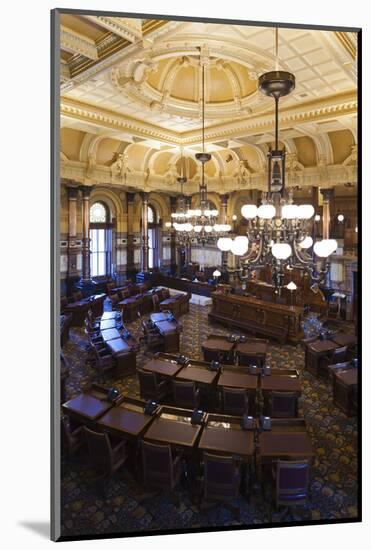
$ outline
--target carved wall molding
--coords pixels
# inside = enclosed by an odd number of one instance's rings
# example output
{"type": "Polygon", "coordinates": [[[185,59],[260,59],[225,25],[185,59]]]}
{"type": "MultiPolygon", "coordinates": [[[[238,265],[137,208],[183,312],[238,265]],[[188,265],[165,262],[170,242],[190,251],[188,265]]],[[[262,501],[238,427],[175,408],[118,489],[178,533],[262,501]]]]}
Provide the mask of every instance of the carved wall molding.
{"type": "Polygon", "coordinates": [[[94,41],[62,25],[61,24],[60,31],[60,38],[61,48],[71,53],[75,54],[79,54],[92,60],[98,60],[98,53],[96,45],[94,41]]]}

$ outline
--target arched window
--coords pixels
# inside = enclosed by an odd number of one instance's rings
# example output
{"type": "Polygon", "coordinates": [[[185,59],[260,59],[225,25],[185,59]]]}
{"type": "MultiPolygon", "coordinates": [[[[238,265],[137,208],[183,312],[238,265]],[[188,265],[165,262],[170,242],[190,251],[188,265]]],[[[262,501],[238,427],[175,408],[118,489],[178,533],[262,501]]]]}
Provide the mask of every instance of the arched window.
{"type": "Polygon", "coordinates": [[[158,266],[159,262],[158,246],[159,240],[158,230],[157,215],[156,211],[153,206],[149,205],[147,210],[148,220],[148,245],[149,249],[148,254],[148,265],[149,269],[153,269],[153,268],[158,266]]]}
{"type": "Polygon", "coordinates": [[[108,208],[103,202],[95,202],[90,208],[90,268],[92,277],[103,276],[109,276],[112,272],[112,225],[110,222],[110,213],[108,208]]]}

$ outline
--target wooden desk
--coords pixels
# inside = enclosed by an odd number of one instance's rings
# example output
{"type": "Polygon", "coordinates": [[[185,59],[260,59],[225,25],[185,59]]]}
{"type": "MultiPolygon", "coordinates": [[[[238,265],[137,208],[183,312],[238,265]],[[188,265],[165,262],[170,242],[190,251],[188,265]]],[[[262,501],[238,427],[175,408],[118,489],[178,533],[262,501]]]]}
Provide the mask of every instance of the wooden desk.
{"type": "Polygon", "coordinates": [[[97,426],[116,435],[127,437],[141,437],[144,432],[154,419],[154,417],[144,414],[143,407],[131,405],[124,403],[119,406],[113,407],[97,421],[97,426]]]}
{"type": "Polygon", "coordinates": [[[100,325],[100,330],[103,331],[109,329],[116,328],[116,319],[114,318],[110,318],[112,319],[107,319],[101,320],[100,325]]]}
{"type": "Polygon", "coordinates": [[[102,338],[106,344],[109,340],[120,339],[122,338],[121,334],[118,329],[114,328],[110,328],[110,329],[103,330],[101,333],[102,338]]]}
{"type": "Polygon", "coordinates": [[[195,446],[199,435],[202,430],[202,425],[193,425],[190,423],[191,417],[191,411],[179,409],[163,407],[158,417],[153,422],[144,435],[144,441],[153,441],[170,444],[174,446],[181,446],[189,449],[195,446]]]}
{"type": "Polygon", "coordinates": [[[151,314],[150,318],[157,328],[160,334],[164,339],[164,352],[175,352],[179,351],[180,344],[179,331],[179,327],[178,323],[175,319],[170,321],[166,319],[162,320],[156,320],[153,316],[158,314],[151,314]]]}
{"type": "Polygon", "coordinates": [[[259,442],[259,452],[262,461],[281,458],[282,459],[298,459],[296,458],[310,459],[315,455],[312,446],[311,441],[307,433],[301,432],[292,432],[268,431],[260,433],[259,442]]]}
{"type": "Polygon", "coordinates": [[[257,367],[262,368],[266,361],[266,357],[268,350],[268,346],[267,342],[250,340],[251,341],[237,343],[235,349],[235,354],[237,358],[237,364],[246,366],[254,363],[257,367]]]}
{"type": "Polygon", "coordinates": [[[320,370],[324,368],[324,364],[326,361],[326,359],[333,350],[340,346],[334,342],[330,340],[319,340],[319,339],[307,344],[305,351],[305,367],[309,372],[315,376],[318,376],[320,370]]]}
{"type": "Polygon", "coordinates": [[[202,345],[203,356],[205,361],[210,362],[214,360],[219,361],[225,364],[234,364],[234,354],[233,352],[235,344],[229,341],[228,337],[221,335],[209,334],[207,338],[202,345]]]}
{"type": "Polygon", "coordinates": [[[251,297],[213,293],[212,296],[213,304],[213,308],[209,315],[210,321],[217,321],[232,327],[236,327],[247,330],[253,333],[265,335],[276,339],[283,343],[287,341],[297,343],[303,336],[301,325],[303,311],[302,307],[284,305],[267,302],[251,297]]]}
{"type": "Polygon", "coordinates": [[[307,427],[306,422],[304,418],[271,418],[271,432],[277,432],[281,433],[292,432],[302,432],[307,433],[307,427]]]}
{"type": "Polygon", "coordinates": [[[261,389],[263,393],[269,393],[273,391],[290,392],[295,392],[299,397],[301,394],[301,385],[299,380],[297,377],[283,376],[277,376],[273,374],[261,378],[261,389]]]}
{"type": "Polygon", "coordinates": [[[122,314],[122,319],[128,322],[135,321],[137,318],[138,311],[141,311],[142,295],[137,295],[125,299],[119,302],[116,307],[121,310],[122,314]]]}
{"type": "Polygon", "coordinates": [[[221,416],[208,414],[206,423],[198,445],[199,449],[205,451],[217,452],[224,454],[238,456],[244,459],[251,459],[254,453],[254,435],[253,431],[246,431],[241,428],[241,418],[230,416],[221,416]]]}
{"type": "Polygon", "coordinates": [[[249,390],[256,390],[258,383],[258,376],[254,375],[250,375],[242,370],[234,368],[228,371],[224,369],[220,376],[217,384],[219,388],[222,387],[239,388],[249,390]]]}
{"type": "Polygon", "coordinates": [[[152,322],[155,323],[159,321],[163,321],[168,320],[168,318],[171,312],[167,313],[166,311],[161,311],[163,312],[155,312],[150,315],[152,322]]]}
{"type": "Polygon", "coordinates": [[[85,318],[87,315],[89,309],[92,309],[93,315],[97,317],[103,315],[103,306],[106,294],[98,294],[85,299],[70,303],[64,308],[64,313],[72,315],[71,326],[83,326],[85,318]]]}
{"type": "Polygon", "coordinates": [[[353,416],[356,412],[352,399],[352,393],[357,385],[358,383],[358,368],[350,368],[341,371],[334,374],[333,383],[333,402],[338,407],[348,416],[353,416]]]}
{"type": "Polygon", "coordinates": [[[208,370],[206,366],[197,365],[197,363],[191,361],[190,364],[182,368],[176,375],[176,379],[183,380],[192,381],[201,384],[212,385],[218,377],[219,373],[215,371],[208,370]]]}
{"type": "Polygon", "coordinates": [[[95,421],[113,406],[113,404],[107,401],[101,400],[86,393],[82,393],[62,405],[62,409],[66,414],[70,415],[81,422],[88,421],[95,421]]]}
{"type": "Polygon", "coordinates": [[[356,336],[352,334],[342,333],[338,333],[331,338],[331,340],[337,344],[342,347],[345,346],[354,346],[357,342],[357,338],[356,336]]]}
{"type": "Polygon", "coordinates": [[[106,342],[107,347],[110,349],[113,355],[117,354],[128,353],[132,352],[132,348],[122,337],[118,337],[120,338],[113,339],[106,342]]]}
{"type": "Polygon", "coordinates": [[[110,311],[108,312],[104,312],[101,318],[101,322],[103,321],[115,319],[120,317],[120,315],[115,311],[110,311]]]}
{"type": "Polygon", "coordinates": [[[183,367],[174,361],[157,358],[153,358],[142,366],[142,369],[151,372],[153,372],[162,376],[173,377],[180,371],[183,367]]]}

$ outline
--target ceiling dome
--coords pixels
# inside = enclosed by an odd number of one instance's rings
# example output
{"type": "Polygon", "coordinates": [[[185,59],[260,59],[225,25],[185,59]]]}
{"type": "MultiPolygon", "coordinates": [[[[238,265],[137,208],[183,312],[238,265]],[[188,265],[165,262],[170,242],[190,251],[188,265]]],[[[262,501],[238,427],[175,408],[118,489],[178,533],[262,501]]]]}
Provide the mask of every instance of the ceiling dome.
{"type": "MultiPolygon", "coordinates": [[[[172,55],[151,61],[147,60],[137,62],[131,70],[131,77],[116,74],[115,85],[121,88],[124,93],[147,105],[150,109],[162,111],[179,116],[184,116],[192,118],[199,118],[201,112],[202,94],[202,74],[199,56],[187,55],[172,55]]],[[[230,117],[235,117],[251,112],[249,104],[251,96],[257,92],[257,79],[250,79],[248,68],[238,62],[216,57],[210,57],[206,59],[205,70],[205,119],[212,119],[230,117]]]]}

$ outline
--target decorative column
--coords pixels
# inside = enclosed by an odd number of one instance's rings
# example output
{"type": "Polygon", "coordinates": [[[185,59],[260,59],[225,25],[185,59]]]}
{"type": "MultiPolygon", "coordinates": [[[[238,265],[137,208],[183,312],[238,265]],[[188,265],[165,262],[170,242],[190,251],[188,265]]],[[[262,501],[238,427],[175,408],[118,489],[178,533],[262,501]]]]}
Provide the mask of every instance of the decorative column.
{"type": "Polygon", "coordinates": [[[129,276],[133,273],[135,269],[134,254],[134,234],[133,230],[134,212],[134,205],[135,193],[126,192],[127,217],[127,264],[126,271],[129,276]]]}
{"type": "MultiPolygon", "coordinates": [[[[226,224],[227,222],[227,209],[229,196],[228,194],[224,194],[220,196],[221,202],[220,223],[222,224],[226,224]]],[[[222,251],[222,270],[223,272],[221,281],[224,281],[229,279],[227,270],[228,262],[228,252],[222,251]]]]}
{"type": "MultiPolygon", "coordinates": [[[[171,237],[170,246],[170,267],[172,275],[176,274],[177,266],[177,260],[176,237],[176,233],[174,228],[171,228],[171,234],[170,239],[171,237]]],[[[176,211],[177,201],[177,197],[172,197],[171,195],[170,200],[170,209],[171,213],[175,213],[176,211]]]]}
{"type": "Polygon", "coordinates": [[[76,278],[78,274],[77,269],[77,246],[76,242],[77,232],[77,209],[78,187],[67,187],[68,197],[68,279],[76,278]]]}
{"type": "Polygon", "coordinates": [[[142,273],[144,274],[148,273],[148,253],[149,249],[148,244],[148,201],[149,193],[145,192],[141,192],[142,204],[142,273]]]}
{"type": "Polygon", "coordinates": [[[331,218],[330,213],[330,201],[333,197],[334,191],[333,189],[321,189],[320,191],[323,197],[323,211],[322,218],[323,226],[322,224],[323,230],[323,239],[329,239],[330,229],[330,222],[331,218]]]}
{"type": "Polygon", "coordinates": [[[84,284],[91,282],[90,275],[90,202],[91,186],[81,186],[82,196],[82,213],[83,227],[82,250],[82,280],[84,284]]]}
{"type": "MultiPolygon", "coordinates": [[[[322,231],[322,239],[329,239],[330,231],[330,222],[331,218],[330,209],[330,201],[333,197],[334,193],[334,189],[321,189],[320,191],[323,197],[323,201],[322,226],[323,230],[322,231]]],[[[325,287],[330,288],[331,286],[330,259],[327,260],[329,266],[325,281],[325,287]]]]}

